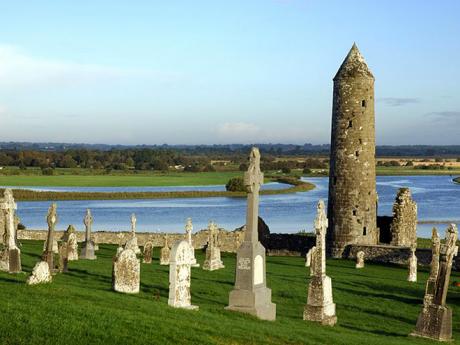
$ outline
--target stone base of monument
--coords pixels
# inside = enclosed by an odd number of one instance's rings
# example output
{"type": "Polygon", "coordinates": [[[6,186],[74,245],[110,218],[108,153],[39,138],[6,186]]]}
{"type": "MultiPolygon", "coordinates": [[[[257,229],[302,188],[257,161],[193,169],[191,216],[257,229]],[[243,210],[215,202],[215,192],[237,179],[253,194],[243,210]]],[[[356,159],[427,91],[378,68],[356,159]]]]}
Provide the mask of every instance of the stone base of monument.
{"type": "MultiPolygon", "coordinates": [[[[210,261],[205,261],[203,264],[203,270],[213,271],[216,270],[224,268],[226,268],[221,260],[212,260],[210,261]]],[[[194,267],[196,267],[195,265],[194,267]]],[[[199,268],[199,265],[198,266],[199,268]]]]}
{"type": "Polygon", "coordinates": [[[276,318],[276,304],[271,302],[271,289],[264,287],[259,288],[255,288],[254,291],[236,289],[231,291],[229,297],[229,306],[225,307],[226,310],[241,312],[253,315],[263,320],[274,321],[276,318]]]}
{"type": "Polygon", "coordinates": [[[445,307],[437,305],[430,305],[426,310],[424,309],[420,314],[417,321],[416,328],[410,335],[413,336],[422,337],[440,341],[452,341],[452,311],[449,307],[445,307]]]}
{"type": "Polygon", "coordinates": [[[92,242],[86,243],[88,242],[84,242],[82,247],[80,255],[80,259],[92,260],[96,260],[97,258],[97,256],[95,254],[94,243],[92,242]]]}
{"type": "Polygon", "coordinates": [[[20,250],[18,248],[9,250],[9,273],[19,273],[22,271],[20,250]]]}
{"type": "Polygon", "coordinates": [[[335,325],[337,321],[336,312],[336,307],[333,302],[332,293],[332,287],[331,278],[327,276],[321,277],[313,277],[309,285],[308,298],[307,303],[304,309],[303,320],[317,322],[322,324],[331,326],[335,325]]]}
{"type": "Polygon", "coordinates": [[[180,305],[178,304],[174,305],[174,301],[172,301],[168,299],[168,305],[172,307],[177,308],[188,310],[199,310],[199,306],[193,305],[180,305]]]}

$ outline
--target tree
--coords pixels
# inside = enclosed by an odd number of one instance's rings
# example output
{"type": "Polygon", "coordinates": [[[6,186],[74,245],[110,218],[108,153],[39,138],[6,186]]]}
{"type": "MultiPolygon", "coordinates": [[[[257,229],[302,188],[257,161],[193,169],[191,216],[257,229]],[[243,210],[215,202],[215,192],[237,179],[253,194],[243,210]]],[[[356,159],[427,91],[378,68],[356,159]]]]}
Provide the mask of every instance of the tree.
{"type": "Polygon", "coordinates": [[[226,190],[232,192],[246,192],[247,190],[245,185],[244,184],[244,179],[241,177],[234,177],[236,178],[232,178],[227,182],[226,186],[226,190]]]}

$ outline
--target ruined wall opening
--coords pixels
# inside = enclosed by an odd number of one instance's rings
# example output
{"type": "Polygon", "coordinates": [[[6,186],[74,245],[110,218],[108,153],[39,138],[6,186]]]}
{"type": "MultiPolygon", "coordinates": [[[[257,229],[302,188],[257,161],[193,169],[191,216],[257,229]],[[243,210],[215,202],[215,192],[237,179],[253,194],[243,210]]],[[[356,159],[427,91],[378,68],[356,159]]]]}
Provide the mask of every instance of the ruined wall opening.
{"type": "Polygon", "coordinates": [[[368,106],[367,105],[367,104],[366,100],[362,100],[361,102],[361,106],[364,107],[368,106]]]}

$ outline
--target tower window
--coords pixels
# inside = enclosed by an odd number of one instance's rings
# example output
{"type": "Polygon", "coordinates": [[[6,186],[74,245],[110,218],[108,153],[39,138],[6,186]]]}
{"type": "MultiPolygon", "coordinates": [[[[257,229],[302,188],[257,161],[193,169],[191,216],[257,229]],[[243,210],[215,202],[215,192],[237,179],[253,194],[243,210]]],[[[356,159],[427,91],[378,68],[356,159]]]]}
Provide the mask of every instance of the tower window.
{"type": "Polygon", "coordinates": [[[357,211],[355,210],[353,210],[353,216],[356,216],[357,215],[357,211]]]}
{"type": "Polygon", "coordinates": [[[359,157],[359,151],[355,151],[355,156],[358,157],[359,157]]]}
{"type": "Polygon", "coordinates": [[[353,121],[351,120],[349,120],[348,124],[348,128],[352,128],[353,124],[353,121]]]}
{"type": "Polygon", "coordinates": [[[366,100],[362,100],[361,104],[363,106],[361,107],[366,107],[367,105],[366,100]]]}
{"type": "Polygon", "coordinates": [[[367,232],[367,228],[365,227],[363,227],[363,236],[366,236],[367,232]]]}

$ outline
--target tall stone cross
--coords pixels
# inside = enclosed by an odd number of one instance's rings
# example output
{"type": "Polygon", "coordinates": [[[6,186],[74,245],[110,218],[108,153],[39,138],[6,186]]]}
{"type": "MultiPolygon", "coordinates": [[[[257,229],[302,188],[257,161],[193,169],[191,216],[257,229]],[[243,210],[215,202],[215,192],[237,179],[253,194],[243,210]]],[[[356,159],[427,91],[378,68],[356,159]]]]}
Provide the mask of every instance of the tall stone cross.
{"type": "Polygon", "coordinates": [[[9,249],[13,249],[17,248],[16,243],[16,237],[15,214],[15,210],[18,208],[14,200],[12,190],[10,189],[5,189],[4,194],[4,199],[0,204],[0,208],[3,212],[5,216],[6,244],[9,249]]]}
{"type": "Polygon", "coordinates": [[[186,225],[185,224],[186,238],[187,242],[191,245],[192,245],[192,235],[193,227],[192,220],[191,218],[187,218],[186,225]]]}
{"type": "Polygon", "coordinates": [[[265,320],[276,320],[276,305],[271,302],[271,291],[266,285],[266,274],[265,249],[258,239],[258,219],[259,193],[260,187],[263,182],[263,174],[260,170],[260,154],[258,149],[254,147],[251,151],[249,158],[250,163],[248,169],[244,177],[244,182],[248,190],[248,197],[245,237],[243,242],[237,250],[237,256],[235,285],[229,296],[229,304],[226,309],[250,314],[265,320]]]}
{"type": "Polygon", "coordinates": [[[259,204],[259,196],[260,186],[263,184],[264,176],[260,169],[260,154],[258,149],[254,147],[251,151],[249,159],[249,166],[247,171],[244,175],[244,183],[248,190],[247,203],[246,225],[245,236],[245,241],[256,242],[258,241],[258,226],[259,204]]]}
{"type": "Polygon", "coordinates": [[[91,239],[91,230],[93,222],[93,217],[92,217],[90,209],[87,209],[86,214],[84,218],[84,224],[86,229],[85,238],[85,242],[89,242],[91,239]]]}
{"type": "Polygon", "coordinates": [[[136,214],[132,213],[131,218],[131,232],[134,237],[136,230],[136,224],[137,220],[135,215],[136,214]]]}
{"type": "Polygon", "coordinates": [[[317,215],[315,219],[314,223],[316,238],[316,249],[315,260],[313,260],[313,269],[314,275],[320,276],[324,276],[326,273],[326,251],[325,238],[328,225],[328,221],[325,210],[325,206],[323,200],[320,200],[317,205],[317,215]]]}

